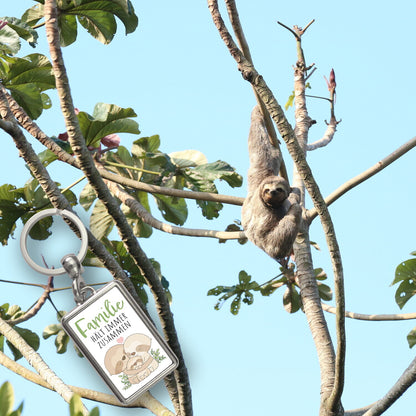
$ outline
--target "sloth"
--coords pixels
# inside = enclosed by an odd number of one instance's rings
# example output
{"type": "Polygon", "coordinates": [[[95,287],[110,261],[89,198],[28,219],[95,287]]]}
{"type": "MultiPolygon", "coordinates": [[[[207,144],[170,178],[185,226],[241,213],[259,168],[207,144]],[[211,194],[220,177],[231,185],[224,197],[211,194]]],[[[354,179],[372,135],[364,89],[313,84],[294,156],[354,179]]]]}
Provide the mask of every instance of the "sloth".
{"type": "Polygon", "coordinates": [[[248,239],[280,263],[284,264],[284,258],[291,254],[293,244],[299,229],[302,213],[302,209],[299,203],[299,190],[291,187],[284,177],[278,176],[282,159],[280,150],[271,144],[260,109],[256,106],[252,113],[250,131],[248,141],[250,164],[248,175],[248,193],[242,208],[242,225],[248,239]]]}

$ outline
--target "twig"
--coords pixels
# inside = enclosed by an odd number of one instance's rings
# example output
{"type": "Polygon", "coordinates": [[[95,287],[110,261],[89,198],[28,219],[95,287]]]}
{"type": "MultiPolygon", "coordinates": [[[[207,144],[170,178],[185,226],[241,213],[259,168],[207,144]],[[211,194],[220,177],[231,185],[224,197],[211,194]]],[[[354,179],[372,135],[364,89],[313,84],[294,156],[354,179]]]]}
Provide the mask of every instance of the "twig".
{"type": "MultiPolygon", "coordinates": [[[[416,136],[401,146],[389,155],[365,171],[346,182],[325,198],[325,203],[329,206],[347,192],[384,169],[416,146],[416,136]]],[[[310,223],[317,215],[317,209],[314,207],[307,211],[308,219],[310,223]]]]}
{"type": "MultiPolygon", "coordinates": [[[[395,321],[416,319],[416,313],[396,314],[366,314],[358,313],[347,311],[345,311],[345,317],[358,320],[371,321],[395,321]]],[[[322,302],[322,308],[327,312],[334,314],[336,313],[336,308],[322,302]]]]}
{"type": "Polygon", "coordinates": [[[44,291],[34,306],[21,317],[15,319],[11,319],[6,321],[9,325],[13,326],[28,320],[37,314],[44,304],[49,297],[49,295],[53,289],[53,276],[50,276],[48,280],[48,284],[44,287],[44,291]]]}

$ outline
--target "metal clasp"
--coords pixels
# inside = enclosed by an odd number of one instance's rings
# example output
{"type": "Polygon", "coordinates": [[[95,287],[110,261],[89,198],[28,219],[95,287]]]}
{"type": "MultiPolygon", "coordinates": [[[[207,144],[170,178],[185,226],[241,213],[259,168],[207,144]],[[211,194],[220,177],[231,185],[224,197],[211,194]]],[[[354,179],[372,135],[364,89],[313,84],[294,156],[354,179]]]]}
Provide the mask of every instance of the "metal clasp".
{"type": "Polygon", "coordinates": [[[88,297],[95,293],[95,290],[91,287],[86,285],[85,281],[82,275],[83,267],[80,262],[77,256],[70,254],[65,256],[61,259],[61,263],[63,267],[72,280],[72,288],[75,302],[79,305],[85,302],[88,297]]]}

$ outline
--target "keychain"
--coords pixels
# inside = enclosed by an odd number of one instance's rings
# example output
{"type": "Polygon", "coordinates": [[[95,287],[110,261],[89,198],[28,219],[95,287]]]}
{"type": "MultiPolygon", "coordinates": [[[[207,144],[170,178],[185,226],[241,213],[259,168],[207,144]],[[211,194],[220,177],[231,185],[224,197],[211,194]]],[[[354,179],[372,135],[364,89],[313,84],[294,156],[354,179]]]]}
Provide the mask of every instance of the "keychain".
{"type": "Polygon", "coordinates": [[[88,237],[86,229],[78,216],[67,210],[47,209],[32,216],[26,223],[21,235],[20,245],[24,259],[35,270],[50,277],[66,273],[71,277],[74,297],[77,307],[63,317],[61,322],[64,329],[76,345],[100,375],[122,404],[131,403],[140,395],[175,369],[178,364],[178,360],[167,344],[159,334],[153,324],[123,285],[117,281],[113,281],[97,291],[86,284],[82,276],[83,268],[81,264],[88,250],[88,237]],[[79,229],[81,236],[81,246],[78,255],[70,254],[63,257],[61,263],[63,267],[55,269],[41,267],[30,258],[27,248],[27,238],[30,230],[40,220],[51,215],[59,215],[70,220],[79,229]]]}

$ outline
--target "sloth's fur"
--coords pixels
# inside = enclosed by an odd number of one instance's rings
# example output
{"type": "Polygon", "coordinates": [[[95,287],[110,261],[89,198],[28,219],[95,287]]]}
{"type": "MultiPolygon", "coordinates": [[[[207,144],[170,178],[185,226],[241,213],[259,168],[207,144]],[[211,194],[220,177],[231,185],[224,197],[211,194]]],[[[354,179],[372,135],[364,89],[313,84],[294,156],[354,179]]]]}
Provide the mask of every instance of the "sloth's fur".
{"type": "Polygon", "coordinates": [[[273,258],[278,261],[290,255],[294,241],[299,230],[302,212],[299,202],[298,190],[291,188],[288,182],[283,177],[278,176],[281,162],[281,155],[280,150],[271,145],[260,110],[256,106],[252,112],[250,132],[248,142],[250,162],[250,167],[248,173],[248,193],[242,208],[242,222],[247,238],[273,258]]]}

